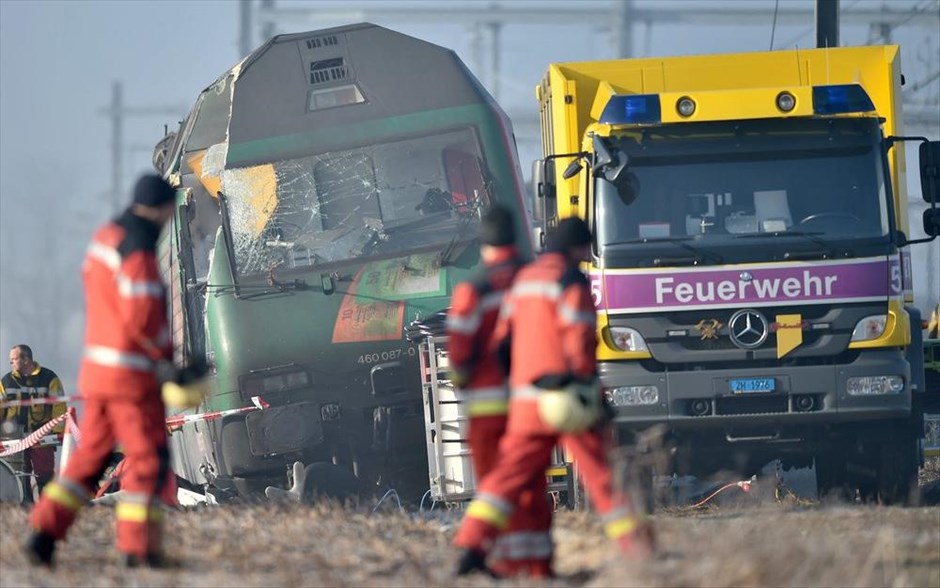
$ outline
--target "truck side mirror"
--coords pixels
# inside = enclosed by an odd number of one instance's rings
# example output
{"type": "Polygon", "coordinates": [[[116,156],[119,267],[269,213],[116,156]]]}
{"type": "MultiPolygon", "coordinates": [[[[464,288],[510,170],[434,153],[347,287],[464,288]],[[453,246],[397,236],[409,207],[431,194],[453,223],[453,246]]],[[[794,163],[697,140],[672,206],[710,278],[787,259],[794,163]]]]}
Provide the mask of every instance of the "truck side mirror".
{"type": "Polygon", "coordinates": [[[544,160],[539,159],[532,162],[531,175],[532,216],[535,221],[542,221],[544,218],[543,200],[544,188],[544,160]]]}
{"type": "Polygon", "coordinates": [[[532,171],[533,211],[533,218],[544,225],[556,216],[557,191],[555,180],[555,159],[547,158],[543,160],[537,160],[533,162],[532,171]]]}
{"type": "Polygon", "coordinates": [[[569,164],[563,172],[562,175],[565,180],[570,179],[576,175],[581,171],[582,167],[579,160],[577,159],[569,164]]]}
{"type": "MultiPolygon", "coordinates": [[[[940,204],[940,141],[925,141],[920,144],[919,151],[922,194],[923,199],[928,202],[940,204]]],[[[925,228],[927,222],[925,217],[925,228]]]]}
{"type": "Polygon", "coordinates": [[[940,236],[940,208],[932,207],[925,210],[923,214],[923,229],[925,234],[932,238],[940,236]]]}
{"type": "Polygon", "coordinates": [[[532,228],[532,238],[536,253],[540,253],[544,250],[545,242],[545,228],[540,225],[532,228]]]}
{"type": "Polygon", "coordinates": [[[594,153],[594,157],[592,165],[592,171],[596,175],[604,170],[603,169],[614,162],[614,157],[603,138],[595,134],[592,137],[592,148],[594,153]]]}

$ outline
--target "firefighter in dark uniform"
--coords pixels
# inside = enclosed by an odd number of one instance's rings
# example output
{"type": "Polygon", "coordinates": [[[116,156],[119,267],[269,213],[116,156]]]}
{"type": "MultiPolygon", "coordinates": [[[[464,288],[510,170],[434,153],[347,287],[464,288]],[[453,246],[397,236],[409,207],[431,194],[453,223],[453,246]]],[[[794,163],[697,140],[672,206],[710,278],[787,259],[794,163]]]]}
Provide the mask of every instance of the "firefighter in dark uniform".
{"type": "MultiPolygon", "coordinates": [[[[85,344],[78,384],[85,401],[84,412],[79,428],[83,439],[58,478],[47,486],[29,519],[33,532],[26,545],[26,554],[34,564],[51,565],[57,540],[63,539],[81,507],[87,503],[105,470],[116,443],[121,445],[127,462],[122,484],[123,495],[116,507],[117,548],[124,566],[162,567],[166,562],[162,552],[160,494],[169,470],[164,398],[160,381],[182,382],[185,371],[174,368],[164,289],[158,268],[156,248],[160,232],[174,214],[175,190],[158,175],[144,175],[135,186],[132,204],[124,213],[98,230],[88,249],[83,267],[86,307],[85,344]]],[[[174,392],[192,391],[191,397],[173,399],[176,406],[199,406],[203,389],[174,387],[174,392]]]]}
{"type": "MultiPolygon", "coordinates": [[[[9,355],[11,371],[0,379],[0,402],[5,401],[47,398],[64,395],[63,387],[59,378],[53,371],[35,362],[32,350],[27,344],[13,346],[9,355]]],[[[53,404],[28,407],[10,407],[0,413],[0,439],[22,438],[65,413],[66,404],[53,404]]],[[[55,448],[51,446],[37,447],[25,449],[21,454],[7,458],[12,468],[36,475],[37,488],[40,492],[54,476],[55,462],[55,448]]],[[[32,502],[33,493],[28,476],[23,479],[25,496],[28,502],[32,502]]],[[[61,434],[65,425],[58,425],[53,431],[61,434]]]]}

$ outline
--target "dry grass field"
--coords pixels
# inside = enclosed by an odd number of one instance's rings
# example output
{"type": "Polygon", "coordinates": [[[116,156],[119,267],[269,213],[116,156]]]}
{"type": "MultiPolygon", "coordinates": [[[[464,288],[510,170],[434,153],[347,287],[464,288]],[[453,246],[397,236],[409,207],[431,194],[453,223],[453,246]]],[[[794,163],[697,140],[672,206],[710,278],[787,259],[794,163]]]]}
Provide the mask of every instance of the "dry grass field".
{"type": "MultiPolygon", "coordinates": [[[[481,576],[457,579],[452,574],[457,556],[450,543],[460,511],[438,508],[430,512],[404,512],[385,501],[378,512],[325,505],[228,505],[193,509],[168,515],[166,550],[183,564],[171,571],[123,570],[117,567],[113,547],[113,509],[99,506],[87,509],[58,553],[58,566],[53,572],[28,567],[19,547],[26,528],[26,509],[7,505],[0,506],[0,586],[531,586],[529,581],[499,581],[481,576]]],[[[543,584],[550,586],[754,586],[837,586],[940,587],[940,505],[903,508],[807,500],[788,494],[775,498],[772,490],[758,487],[748,494],[731,490],[701,509],[670,507],[654,515],[661,549],[657,559],[637,565],[622,561],[613,545],[605,540],[599,522],[585,512],[559,512],[554,532],[559,578],[543,584]]],[[[932,459],[922,474],[922,485],[940,479],[940,459],[932,459]]]]}

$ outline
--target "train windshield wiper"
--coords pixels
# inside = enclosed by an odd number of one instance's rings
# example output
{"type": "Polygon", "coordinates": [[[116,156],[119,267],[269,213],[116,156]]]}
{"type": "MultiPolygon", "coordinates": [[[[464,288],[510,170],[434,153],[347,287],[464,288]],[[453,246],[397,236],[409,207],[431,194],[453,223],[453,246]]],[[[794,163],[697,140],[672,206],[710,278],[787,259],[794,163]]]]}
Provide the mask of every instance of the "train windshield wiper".
{"type": "Polygon", "coordinates": [[[440,267],[446,267],[452,263],[455,253],[458,249],[457,245],[465,238],[466,233],[472,222],[477,217],[475,213],[469,212],[462,220],[454,236],[439,254],[440,267]]]}

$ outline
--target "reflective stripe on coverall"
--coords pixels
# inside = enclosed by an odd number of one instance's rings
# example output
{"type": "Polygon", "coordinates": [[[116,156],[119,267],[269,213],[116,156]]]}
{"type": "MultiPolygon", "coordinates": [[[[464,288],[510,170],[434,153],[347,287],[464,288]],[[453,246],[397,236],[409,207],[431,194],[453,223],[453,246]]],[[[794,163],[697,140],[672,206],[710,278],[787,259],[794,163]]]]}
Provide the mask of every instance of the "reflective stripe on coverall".
{"type": "MultiPolygon", "coordinates": [[[[488,553],[493,547],[493,540],[507,525],[522,492],[544,493],[546,485],[545,470],[550,464],[553,447],[560,441],[572,455],[594,506],[604,522],[608,536],[617,540],[633,531],[637,523],[632,504],[627,497],[613,497],[610,469],[606,459],[606,441],[609,437],[602,427],[580,433],[562,434],[550,428],[539,416],[537,405],[538,389],[533,384],[544,376],[571,374],[583,378],[596,376],[596,315],[586,277],[561,254],[546,253],[520,271],[504,304],[496,335],[498,339],[511,333],[511,396],[507,431],[500,442],[498,460],[493,470],[481,482],[454,541],[456,546],[488,553]]],[[[550,517],[542,529],[548,533],[551,522],[550,517]]]]}
{"type": "Polygon", "coordinates": [[[166,313],[164,289],[159,275],[155,250],[159,230],[157,226],[127,211],[97,232],[88,250],[83,269],[87,310],[85,348],[79,378],[79,388],[87,400],[81,424],[82,440],[59,478],[48,485],[30,518],[31,526],[58,539],[64,537],[80,507],[86,502],[106,468],[115,443],[121,443],[127,462],[127,472],[121,484],[127,498],[117,508],[117,547],[120,552],[135,555],[160,554],[161,548],[159,493],[168,473],[169,464],[165,422],[165,409],[153,368],[157,361],[171,359],[172,350],[166,313]]]}
{"type": "MultiPolygon", "coordinates": [[[[458,391],[469,415],[468,438],[476,480],[481,480],[495,466],[500,438],[505,433],[509,394],[503,367],[497,361],[492,339],[504,295],[521,265],[513,246],[494,247],[494,256],[487,261],[485,270],[472,280],[458,284],[454,291],[447,321],[448,343],[448,358],[451,368],[465,383],[458,391]]],[[[520,508],[496,542],[491,558],[491,567],[502,575],[546,576],[550,567],[552,547],[544,522],[552,520],[545,493],[537,495],[525,491],[520,498],[520,508]]]]}

